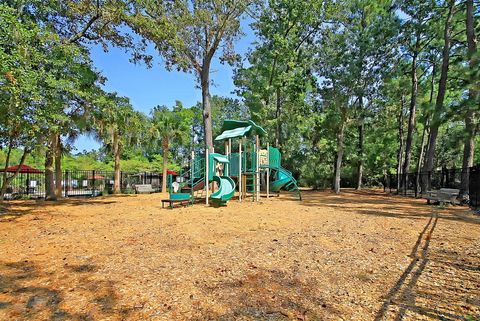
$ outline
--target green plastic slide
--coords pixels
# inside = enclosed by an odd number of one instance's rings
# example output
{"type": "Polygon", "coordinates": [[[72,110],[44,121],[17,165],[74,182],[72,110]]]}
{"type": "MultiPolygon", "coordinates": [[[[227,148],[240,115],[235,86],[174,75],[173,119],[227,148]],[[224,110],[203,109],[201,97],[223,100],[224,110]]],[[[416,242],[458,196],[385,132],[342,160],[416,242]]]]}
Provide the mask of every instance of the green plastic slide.
{"type": "Polygon", "coordinates": [[[222,203],[227,201],[232,198],[235,192],[235,190],[236,186],[234,181],[228,176],[213,176],[213,181],[217,182],[218,184],[218,190],[211,195],[210,198],[214,201],[220,202],[222,203]]]}
{"type": "Polygon", "coordinates": [[[302,200],[300,189],[298,187],[296,179],[293,176],[291,172],[280,166],[274,166],[269,165],[261,167],[267,167],[275,171],[276,171],[276,179],[270,183],[270,191],[279,193],[283,189],[290,192],[295,192],[297,195],[299,200],[302,200]]]}
{"type": "Polygon", "coordinates": [[[281,167],[280,168],[279,166],[278,171],[277,179],[270,184],[270,190],[273,192],[278,192],[287,184],[291,182],[292,182],[291,177],[291,176],[287,174],[285,170],[281,167]]]}

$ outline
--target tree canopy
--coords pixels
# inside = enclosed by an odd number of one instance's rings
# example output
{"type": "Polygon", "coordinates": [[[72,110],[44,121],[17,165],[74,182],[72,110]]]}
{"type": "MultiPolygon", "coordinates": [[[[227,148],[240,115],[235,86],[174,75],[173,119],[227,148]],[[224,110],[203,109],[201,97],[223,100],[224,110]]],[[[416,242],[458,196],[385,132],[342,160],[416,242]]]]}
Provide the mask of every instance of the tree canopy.
{"type": "MultiPolygon", "coordinates": [[[[224,119],[253,119],[267,130],[269,143],[280,148],[284,156],[283,164],[305,185],[320,188],[360,187],[379,183],[383,176],[437,170],[441,168],[468,168],[480,162],[478,124],[480,105],[478,35],[480,29],[478,4],[474,1],[361,0],[333,1],[317,0],[305,1],[283,0],[255,1],[244,0],[104,1],[62,1],[11,0],[0,3],[0,160],[2,166],[25,163],[45,168],[47,193],[53,200],[62,169],[88,168],[121,171],[181,169],[192,151],[203,152],[205,148],[212,149],[224,119]],[[127,98],[104,90],[105,78],[90,59],[92,45],[100,45],[106,50],[113,46],[122,48],[130,55],[132,62],[144,62],[151,68],[156,54],[166,69],[193,73],[202,92],[202,100],[193,106],[184,106],[180,100],[173,106],[145,106],[153,110],[147,115],[137,111],[127,98]],[[223,97],[210,95],[212,63],[216,60],[234,66],[235,96],[223,97]],[[102,145],[99,151],[72,154],[73,145],[80,134],[95,137],[102,145]],[[239,55],[234,44],[243,34],[241,21],[248,22],[255,35],[255,41],[244,55],[239,55]]],[[[4,189],[15,174],[3,173],[2,185],[4,189]]],[[[462,192],[468,192],[468,176],[462,175],[462,192]]]]}

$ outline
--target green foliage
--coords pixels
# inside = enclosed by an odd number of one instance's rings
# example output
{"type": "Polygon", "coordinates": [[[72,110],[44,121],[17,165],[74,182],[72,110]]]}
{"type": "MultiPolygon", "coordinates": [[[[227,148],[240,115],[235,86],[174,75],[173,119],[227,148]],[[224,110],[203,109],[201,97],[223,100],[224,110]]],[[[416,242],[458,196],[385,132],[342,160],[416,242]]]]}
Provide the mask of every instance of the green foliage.
{"type": "Polygon", "coordinates": [[[237,58],[233,50],[233,43],[239,34],[240,23],[239,18],[251,1],[242,0],[228,1],[223,0],[217,1],[195,1],[185,0],[166,2],[161,2],[149,0],[143,0],[134,2],[124,18],[126,22],[135,32],[154,43],[156,48],[165,60],[167,69],[176,68],[187,72],[200,71],[204,59],[211,59],[219,46],[222,50],[221,61],[234,62],[237,58]]]}
{"type": "Polygon", "coordinates": [[[120,145],[129,145],[138,143],[144,138],[145,132],[146,117],[141,113],[134,110],[130,103],[128,98],[124,97],[120,97],[115,93],[104,93],[99,91],[93,102],[96,107],[91,115],[91,122],[93,126],[92,131],[97,139],[103,142],[106,147],[112,150],[115,137],[120,140],[120,145]]]}
{"type": "MultiPolygon", "coordinates": [[[[62,170],[68,170],[79,171],[86,170],[113,171],[114,165],[112,157],[106,157],[103,153],[95,151],[79,153],[74,154],[68,153],[64,154],[62,161],[62,170]]],[[[151,159],[142,155],[140,150],[123,153],[122,158],[122,171],[131,172],[162,172],[163,158],[161,155],[153,155],[151,159]]],[[[27,158],[25,163],[34,168],[43,169],[45,161],[44,160],[45,154],[43,150],[33,151],[27,158]]],[[[10,164],[14,165],[18,164],[23,150],[15,149],[12,152],[10,164]]],[[[180,171],[180,163],[175,163],[172,158],[168,163],[168,169],[180,171]]],[[[0,149],[0,165],[2,169],[5,163],[6,151],[0,149]]]]}
{"type": "Polygon", "coordinates": [[[46,116],[45,110],[36,106],[42,103],[42,92],[36,84],[45,78],[46,71],[44,65],[47,56],[40,44],[50,44],[53,35],[40,29],[32,23],[20,21],[14,9],[0,3],[0,62],[0,109],[0,146],[23,146],[29,150],[34,148],[36,140],[41,137],[42,125],[46,116]]]}
{"type": "MultiPolygon", "coordinates": [[[[385,173],[395,173],[399,143],[399,113],[403,114],[402,126],[405,131],[411,87],[409,71],[413,49],[419,52],[418,72],[419,78],[417,100],[418,104],[416,134],[413,138],[412,162],[414,169],[418,161],[423,128],[431,126],[427,121],[432,113],[437,88],[430,85],[438,81],[439,60],[443,41],[443,21],[446,8],[437,2],[407,0],[398,2],[398,10],[393,10],[391,1],[376,1],[358,0],[329,2],[317,1],[310,2],[275,0],[261,7],[259,16],[252,25],[258,36],[256,47],[248,55],[248,66],[236,69],[235,83],[253,118],[267,128],[271,143],[280,145],[285,158],[285,166],[300,174],[302,183],[318,187],[329,187],[331,183],[338,146],[338,132],[344,127],[344,152],[342,174],[344,185],[349,186],[356,174],[355,168],[361,159],[364,165],[365,176],[379,178],[385,173]],[[363,152],[359,153],[357,125],[364,124],[365,131],[363,152]],[[436,64],[437,72],[432,74],[432,64],[436,64]],[[416,43],[417,33],[420,41],[416,43]]],[[[461,24],[455,23],[455,44],[451,54],[458,55],[451,67],[450,89],[447,94],[447,107],[443,115],[436,156],[436,166],[461,167],[463,145],[455,143],[464,139],[463,105],[466,83],[459,81],[461,70],[466,74],[465,34],[461,24]]],[[[455,13],[459,23],[464,13],[463,7],[455,13]]]]}
{"type": "MultiPolygon", "coordinates": [[[[413,96],[411,70],[415,56],[417,61],[416,123],[413,129],[411,169],[415,170],[419,162],[423,132],[427,134],[433,123],[439,127],[434,167],[462,167],[463,143],[467,137],[465,119],[472,111],[480,113],[478,54],[468,49],[464,23],[466,16],[465,3],[455,3],[446,94],[443,109],[435,111],[444,39],[443,28],[447,14],[445,1],[402,0],[394,2],[383,0],[314,1],[272,0],[266,2],[243,0],[107,1],[71,0],[63,1],[11,0],[0,3],[0,165],[4,165],[10,152],[9,165],[18,164],[27,151],[26,164],[43,169],[48,136],[60,134],[63,147],[62,167],[66,170],[112,170],[120,164],[123,171],[160,171],[167,168],[180,170],[192,151],[204,151],[204,139],[211,133],[218,136],[224,119],[252,119],[267,129],[269,144],[280,146],[283,154],[283,164],[298,176],[302,184],[322,188],[330,187],[336,170],[340,170],[343,186],[353,185],[359,163],[363,164],[366,177],[377,178],[396,171],[400,146],[406,139],[399,133],[406,131],[410,101],[413,96]],[[89,56],[88,44],[101,44],[106,51],[110,45],[124,48],[131,53],[134,61],[143,60],[150,66],[151,58],[145,50],[148,41],[152,42],[168,68],[195,73],[203,90],[203,101],[187,109],[179,101],[171,108],[157,105],[149,116],[135,111],[127,98],[103,91],[104,77],[95,69],[89,56]],[[211,61],[216,58],[231,65],[237,62],[234,79],[239,99],[209,95],[211,61]],[[234,49],[234,42],[241,36],[240,19],[246,10],[253,17],[251,25],[258,39],[242,63],[234,49]],[[77,136],[87,133],[103,143],[99,151],[72,155],[71,148],[77,136]],[[359,148],[360,125],[364,127],[363,148],[359,148]],[[343,152],[341,168],[335,169],[336,160],[343,152]],[[133,37],[125,24],[140,37],[133,37]]],[[[475,130],[475,163],[480,163],[478,128],[475,130]]],[[[475,10],[474,33],[479,34],[479,11],[475,10]]],[[[472,124],[478,127],[478,113],[472,124]]]]}

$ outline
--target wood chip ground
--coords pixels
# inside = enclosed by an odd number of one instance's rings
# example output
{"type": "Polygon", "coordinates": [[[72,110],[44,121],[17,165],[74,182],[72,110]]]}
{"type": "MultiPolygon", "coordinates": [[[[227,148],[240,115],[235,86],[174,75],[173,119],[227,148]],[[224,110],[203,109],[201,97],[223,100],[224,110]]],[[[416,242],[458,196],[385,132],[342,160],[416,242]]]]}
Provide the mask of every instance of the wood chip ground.
{"type": "Polygon", "coordinates": [[[262,199],[261,203],[230,201],[227,207],[211,208],[201,204],[186,208],[161,209],[162,194],[100,197],[95,199],[70,199],[52,203],[40,201],[13,201],[7,203],[7,211],[0,215],[0,320],[430,320],[477,320],[480,316],[480,219],[466,207],[452,206],[447,208],[426,205],[426,201],[388,195],[376,190],[357,191],[347,190],[338,195],[327,192],[305,192],[302,203],[284,194],[278,198],[262,199]]]}

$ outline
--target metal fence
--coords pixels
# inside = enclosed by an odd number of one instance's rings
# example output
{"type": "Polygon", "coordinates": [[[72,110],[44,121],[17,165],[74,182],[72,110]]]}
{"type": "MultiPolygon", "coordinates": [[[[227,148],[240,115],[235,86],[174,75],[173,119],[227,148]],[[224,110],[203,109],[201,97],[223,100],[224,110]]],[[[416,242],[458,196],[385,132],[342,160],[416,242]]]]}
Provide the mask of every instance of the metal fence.
{"type": "Polygon", "coordinates": [[[468,168],[462,168],[458,169],[454,168],[449,169],[445,168],[436,171],[413,173],[407,173],[399,175],[391,174],[385,177],[384,188],[390,192],[400,194],[405,196],[420,197],[424,196],[429,190],[437,190],[441,188],[450,188],[459,189],[464,194],[468,193],[470,204],[476,207],[480,205],[480,165],[468,168]],[[463,176],[468,177],[469,187],[469,191],[462,191],[461,181],[463,176]]]}
{"type": "MultiPolygon", "coordinates": [[[[79,196],[92,197],[109,194],[113,192],[114,180],[114,171],[81,170],[69,171],[62,171],[62,195],[65,197],[72,197],[79,196]]],[[[5,199],[34,198],[45,198],[45,173],[36,173],[22,172],[15,177],[6,189],[5,199]]],[[[120,188],[122,193],[135,193],[135,185],[140,184],[151,184],[153,189],[158,192],[161,190],[162,176],[160,173],[145,172],[121,172],[120,177],[120,188]]]]}
{"type": "Polygon", "coordinates": [[[470,203],[472,206],[477,208],[480,207],[480,165],[478,165],[471,168],[470,167],[469,176],[470,174],[469,181],[469,193],[470,203]]]}

